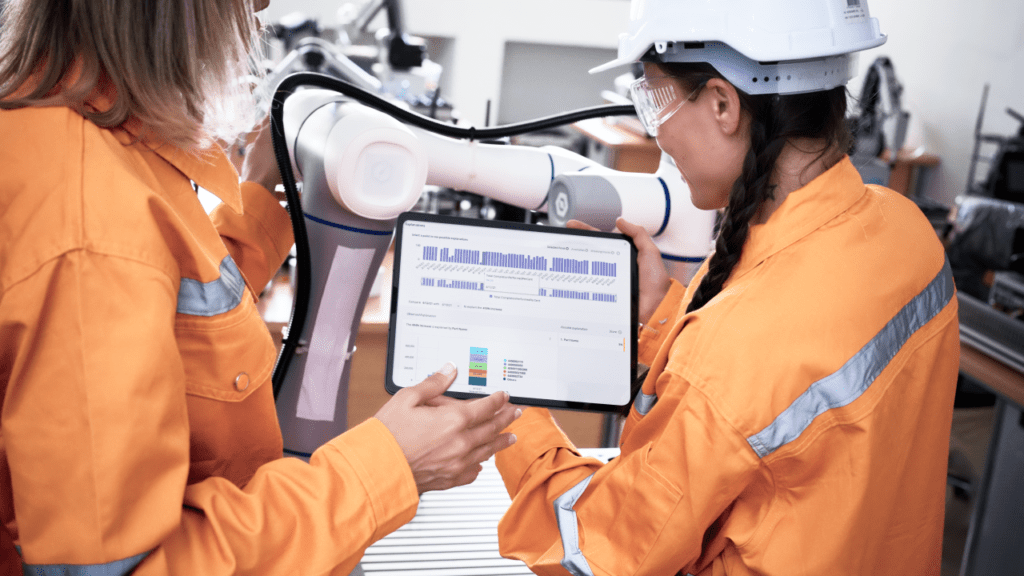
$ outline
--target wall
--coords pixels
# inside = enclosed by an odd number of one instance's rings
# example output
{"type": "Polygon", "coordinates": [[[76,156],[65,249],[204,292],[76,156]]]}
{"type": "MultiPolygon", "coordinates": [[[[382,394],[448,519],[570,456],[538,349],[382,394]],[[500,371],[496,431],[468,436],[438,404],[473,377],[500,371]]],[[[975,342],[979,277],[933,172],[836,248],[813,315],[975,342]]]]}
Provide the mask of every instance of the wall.
{"type": "MultiPolygon", "coordinates": [[[[943,164],[928,182],[927,195],[949,204],[964,188],[974,142],[974,129],[984,83],[992,84],[983,132],[1009,135],[1018,125],[1003,111],[1008,105],[1024,113],[1024,3],[1019,0],[978,0],[974,2],[947,0],[870,0],[870,9],[890,38],[881,48],[861,53],[860,68],[865,70],[879,54],[892,58],[897,75],[905,87],[903,106],[912,113],[908,144],[939,155],[943,164]]],[[[466,122],[482,126],[487,99],[492,100],[492,119],[514,120],[546,107],[572,108],[592,98],[595,86],[582,76],[566,77],[566,66],[578,61],[581,69],[615,48],[617,35],[628,21],[628,0],[405,0],[406,25],[412,33],[438,38],[446,49],[442,62],[447,65],[442,85],[445,93],[459,108],[466,122]],[[512,107],[502,105],[502,99],[508,99],[512,107]]],[[[294,9],[321,16],[325,23],[333,23],[337,3],[324,0],[275,0],[267,12],[268,19],[294,9]]],[[[856,78],[850,85],[851,92],[859,95],[860,81],[856,78]]]]}
{"type": "Polygon", "coordinates": [[[615,70],[589,75],[588,70],[616,57],[617,51],[609,48],[595,48],[508,41],[505,45],[505,54],[500,85],[498,122],[504,124],[529,120],[562,112],[606,103],[601,96],[601,91],[613,89],[614,78],[626,70],[615,70]]]}

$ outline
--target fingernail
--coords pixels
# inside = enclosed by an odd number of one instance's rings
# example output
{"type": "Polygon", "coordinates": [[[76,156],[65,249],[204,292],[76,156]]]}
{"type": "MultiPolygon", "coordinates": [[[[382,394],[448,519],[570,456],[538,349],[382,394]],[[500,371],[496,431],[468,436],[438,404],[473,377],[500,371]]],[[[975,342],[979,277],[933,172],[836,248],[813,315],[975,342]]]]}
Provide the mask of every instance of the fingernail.
{"type": "Polygon", "coordinates": [[[517,440],[517,436],[514,434],[512,434],[509,439],[509,445],[515,444],[517,440]]]}
{"type": "Polygon", "coordinates": [[[439,372],[445,375],[450,375],[456,372],[456,368],[455,364],[451,362],[447,362],[440,368],[439,372]]]}
{"type": "Polygon", "coordinates": [[[522,410],[520,409],[516,409],[515,415],[514,418],[517,419],[522,416],[522,410]]]}
{"type": "Polygon", "coordinates": [[[506,390],[504,393],[505,400],[508,401],[510,398],[510,396],[508,392],[506,390]]]}

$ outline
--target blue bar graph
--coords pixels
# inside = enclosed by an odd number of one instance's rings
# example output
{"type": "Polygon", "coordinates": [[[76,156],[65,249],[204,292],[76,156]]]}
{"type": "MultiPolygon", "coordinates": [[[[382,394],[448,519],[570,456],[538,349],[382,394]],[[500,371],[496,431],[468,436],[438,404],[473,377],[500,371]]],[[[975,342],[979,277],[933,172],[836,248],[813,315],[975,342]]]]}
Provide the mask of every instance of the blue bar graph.
{"type": "Polygon", "coordinates": [[[583,300],[590,300],[590,293],[577,291],[556,289],[551,289],[551,296],[561,298],[583,300]]]}
{"type": "Polygon", "coordinates": [[[483,291],[485,285],[481,282],[476,282],[460,280],[435,279],[421,278],[421,285],[428,286],[466,290],[483,291]]]}
{"type": "Polygon", "coordinates": [[[561,273],[586,274],[590,273],[589,261],[564,258],[553,258],[551,267],[548,271],[561,273]]]}
{"type": "Polygon", "coordinates": [[[592,267],[592,274],[601,276],[614,277],[616,276],[616,264],[614,263],[596,262],[595,260],[592,267]]]}
{"type": "Polygon", "coordinates": [[[425,247],[425,255],[432,249],[435,257],[429,259],[448,263],[471,264],[480,264],[480,251],[464,249],[453,249],[445,248],[440,250],[440,256],[436,256],[437,252],[437,248],[433,247],[425,247]]]}
{"type": "Polygon", "coordinates": [[[446,248],[440,249],[439,253],[437,247],[424,247],[424,259],[450,263],[490,266],[514,269],[544,271],[548,269],[548,259],[541,256],[533,256],[522,254],[446,248]]]}
{"type": "Polygon", "coordinates": [[[546,296],[560,298],[600,302],[604,302],[613,303],[617,302],[617,296],[613,294],[593,293],[578,291],[558,289],[554,289],[538,288],[538,296],[546,296]]]}
{"type": "Polygon", "coordinates": [[[423,260],[457,264],[478,265],[512,269],[613,277],[617,277],[617,265],[612,263],[557,257],[549,259],[543,256],[536,256],[525,254],[475,250],[460,248],[440,248],[432,246],[423,246],[423,260]]]}

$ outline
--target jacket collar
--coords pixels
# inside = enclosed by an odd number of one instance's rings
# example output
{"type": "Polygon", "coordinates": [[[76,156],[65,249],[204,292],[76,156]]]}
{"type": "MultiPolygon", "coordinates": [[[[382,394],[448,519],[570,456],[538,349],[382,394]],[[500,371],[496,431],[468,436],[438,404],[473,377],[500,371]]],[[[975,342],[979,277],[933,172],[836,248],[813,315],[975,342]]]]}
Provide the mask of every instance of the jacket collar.
{"type": "Polygon", "coordinates": [[[854,205],[867,191],[858,171],[847,156],[835,165],[801,188],[790,193],[780,207],[769,217],[768,221],[751,227],[742,255],[731,276],[733,280],[752,270],[770,257],[807,236],[854,205]]]}
{"type": "MultiPolygon", "coordinates": [[[[161,157],[202,188],[212,193],[237,213],[242,212],[242,198],[238,174],[220,145],[214,143],[208,148],[193,152],[189,152],[162,141],[145,131],[144,126],[137,118],[131,117],[119,127],[111,130],[121,143],[127,146],[138,144],[145,146],[161,157]]],[[[86,108],[96,111],[109,109],[117,95],[116,87],[102,73],[97,85],[84,104],[86,108]]]]}

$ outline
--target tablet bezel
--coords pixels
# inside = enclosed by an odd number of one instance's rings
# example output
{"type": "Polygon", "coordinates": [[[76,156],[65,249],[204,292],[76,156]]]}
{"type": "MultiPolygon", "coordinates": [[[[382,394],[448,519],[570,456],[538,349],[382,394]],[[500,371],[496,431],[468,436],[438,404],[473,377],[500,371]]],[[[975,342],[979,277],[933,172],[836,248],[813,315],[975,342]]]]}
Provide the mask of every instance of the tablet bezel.
{"type": "MultiPolygon", "coordinates": [[[[628,389],[636,378],[638,340],[636,327],[638,322],[639,278],[637,260],[637,250],[631,238],[622,234],[536,225],[512,222],[483,220],[404,211],[398,218],[394,246],[394,256],[386,365],[385,390],[392,395],[403,388],[393,382],[395,351],[397,313],[401,268],[401,247],[404,224],[408,221],[419,221],[470,227],[496,228],[531,233],[536,232],[626,240],[630,247],[629,270],[631,322],[626,328],[627,340],[630,344],[630,380],[624,384],[628,389]]],[[[618,412],[633,399],[628,397],[626,404],[620,405],[541,399],[517,396],[511,396],[511,402],[520,405],[595,412],[618,412]]],[[[445,392],[447,396],[460,399],[480,398],[489,395],[461,392],[445,392]]]]}

